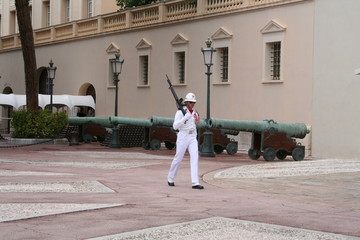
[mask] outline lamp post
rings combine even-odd
[[[113,74],[113,80],[115,84],[115,108],[114,115],[117,116],[118,114],[118,85],[119,81],[118,77],[121,72],[123,63],[124,63],[124,60],[120,60],[120,54],[118,51],[115,55],[115,58],[111,59],[110,60],[112,66]],[[112,148],[119,148],[121,147],[120,142],[119,129],[118,129],[116,124],[115,123],[112,129],[112,139],[109,147]]]
[[[209,124],[210,116],[210,77],[212,73],[210,69],[213,64],[212,60],[213,56],[213,54],[216,50],[212,47],[211,46],[212,42],[210,38],[208,38],[206,42],[205,42],[207,46],[206,48],[201,48],[204,58],[204,64],[205,64],[207,68],[207,72],[205,73],[207,76],[207,108],[206,119],[206,123]],[[213,143],[212,139],[213,137],[213,133],[208,130],[210,129],[206,129],[206,131],[204,134],[204,141],[201,149],[200,156],[207,157],[215,157],[215,155],[213,149]]]
[[[118,84],[120,80],[119,81],[118,77],[121,73],[122,67],[124,60],[120,60],[120,54],[118,51],[115,55],[115,58],[114,58],[110,60],[112,65],[113,75],[113,80],[115,84],[115,111],[114,115],[117,116],[118,114]]]
[[[49,63],[49,67],[47,67],[48,81],[50,92],[50,109],[52,113],[53,97],[53,85],[54,87],[53,80],[55,79],[55,75],[57,68],[58,67],[53,67],[53,63],[54,64],[51,59]]]

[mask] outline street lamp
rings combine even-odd
[[[54,87],[53,80],[55,79],[55,75],[57,68],[58,67],[53,67],[53,63],[54,64],[51,59],[49,63],[49,67],[47,67],[48,81],[50,92],[50,109],[52,113],[53,97],[53,85]]]
[[[204,58],[204,64],[205,64],[207,68],[207,72],[205,73],[207,76],[207,105],[206,122],[208,126],[210,119],[210,75],[213,73],[209,70],[213,64],[212,60],[213,58],[213,54],[216,50],[212,47],[211,46],[212,42],[210,38],[208,38],[206,42],[205,42],[207,46],[206,48],[201,48]],[[213,149],[213,143],[212,139],[213,137],[213,133],[209,131],[208,127],[205,132],[204,135],[204,139],[203,144],[201,150],[200,156],[207,157],[215,157],[215,155]]]
[[[120,56],[120,53],[118,52],[115,54],[115,58],[111,59],[110,60],[112,65],[113,75],[113,80],[115,84],[116,89],[115,90],[115,116],[119,115],[118,114],[118,82],[121,81],[117,77],[121,74],[122,66],[124,62],[124,60],[119,60]]]
[[[115,111],[114,115],[117,116],[118,114],[118,83],[120,80],[119,81],[118,77],[121,72],[123,63],[124,63],[124,60],[120,60],[120,54],[118,51],[115,55],[115,58],[111,59],[110,59],[112,67],[113,73],[113,80],[115,84]],[[112,148],[120,148],[120,142],[119,129],[118,129],[116,124],[114,124],[112,130],[112,139],[109,147]]]

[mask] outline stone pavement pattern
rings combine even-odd
[[[200,170],[206,190],[195,190],[191,188],[188,158],[183,161],[175,187],[168,187],[166,181],[167,172],[175,150],[147,151],[141,148],[111,149],[94,144],[84,144],[78,146],[56,145],[37,145],[19,148],[0,148],[0,239],[184,239],[360,239],[360,176],[360,160],[322,159],[309,159],[299,162],[288,160],[272,162],[250,160],[246,155],[240,152],[233,156],[221,154],[213,158],[200,158]]]

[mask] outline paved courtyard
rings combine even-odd
[[[103,240],[148,239],[198,240],[227,239],[360,239],[360,159],[345,160],[341,159],[323,159],[307,158],[303,161],[295,162],[289,156],[286,160],[269,162],[250,160],[246,154],[240,151],[235,155],[219,154],[214,158],[200,158],[200,172],[205,190],[195,190],[191,188],[188,157],[183,161],[175,187],[168,187],[166,177],[174,151],[163,148],[157,152],[139,148],[110,149],[95,143],[73,146],[43,144],[12,148],[1,140],[0,157],[0,239],[99,239]]]

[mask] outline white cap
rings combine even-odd
[[[185,102],[196,102],[195,94],[193,93],[188,93],[185,98],[184,101]]]

